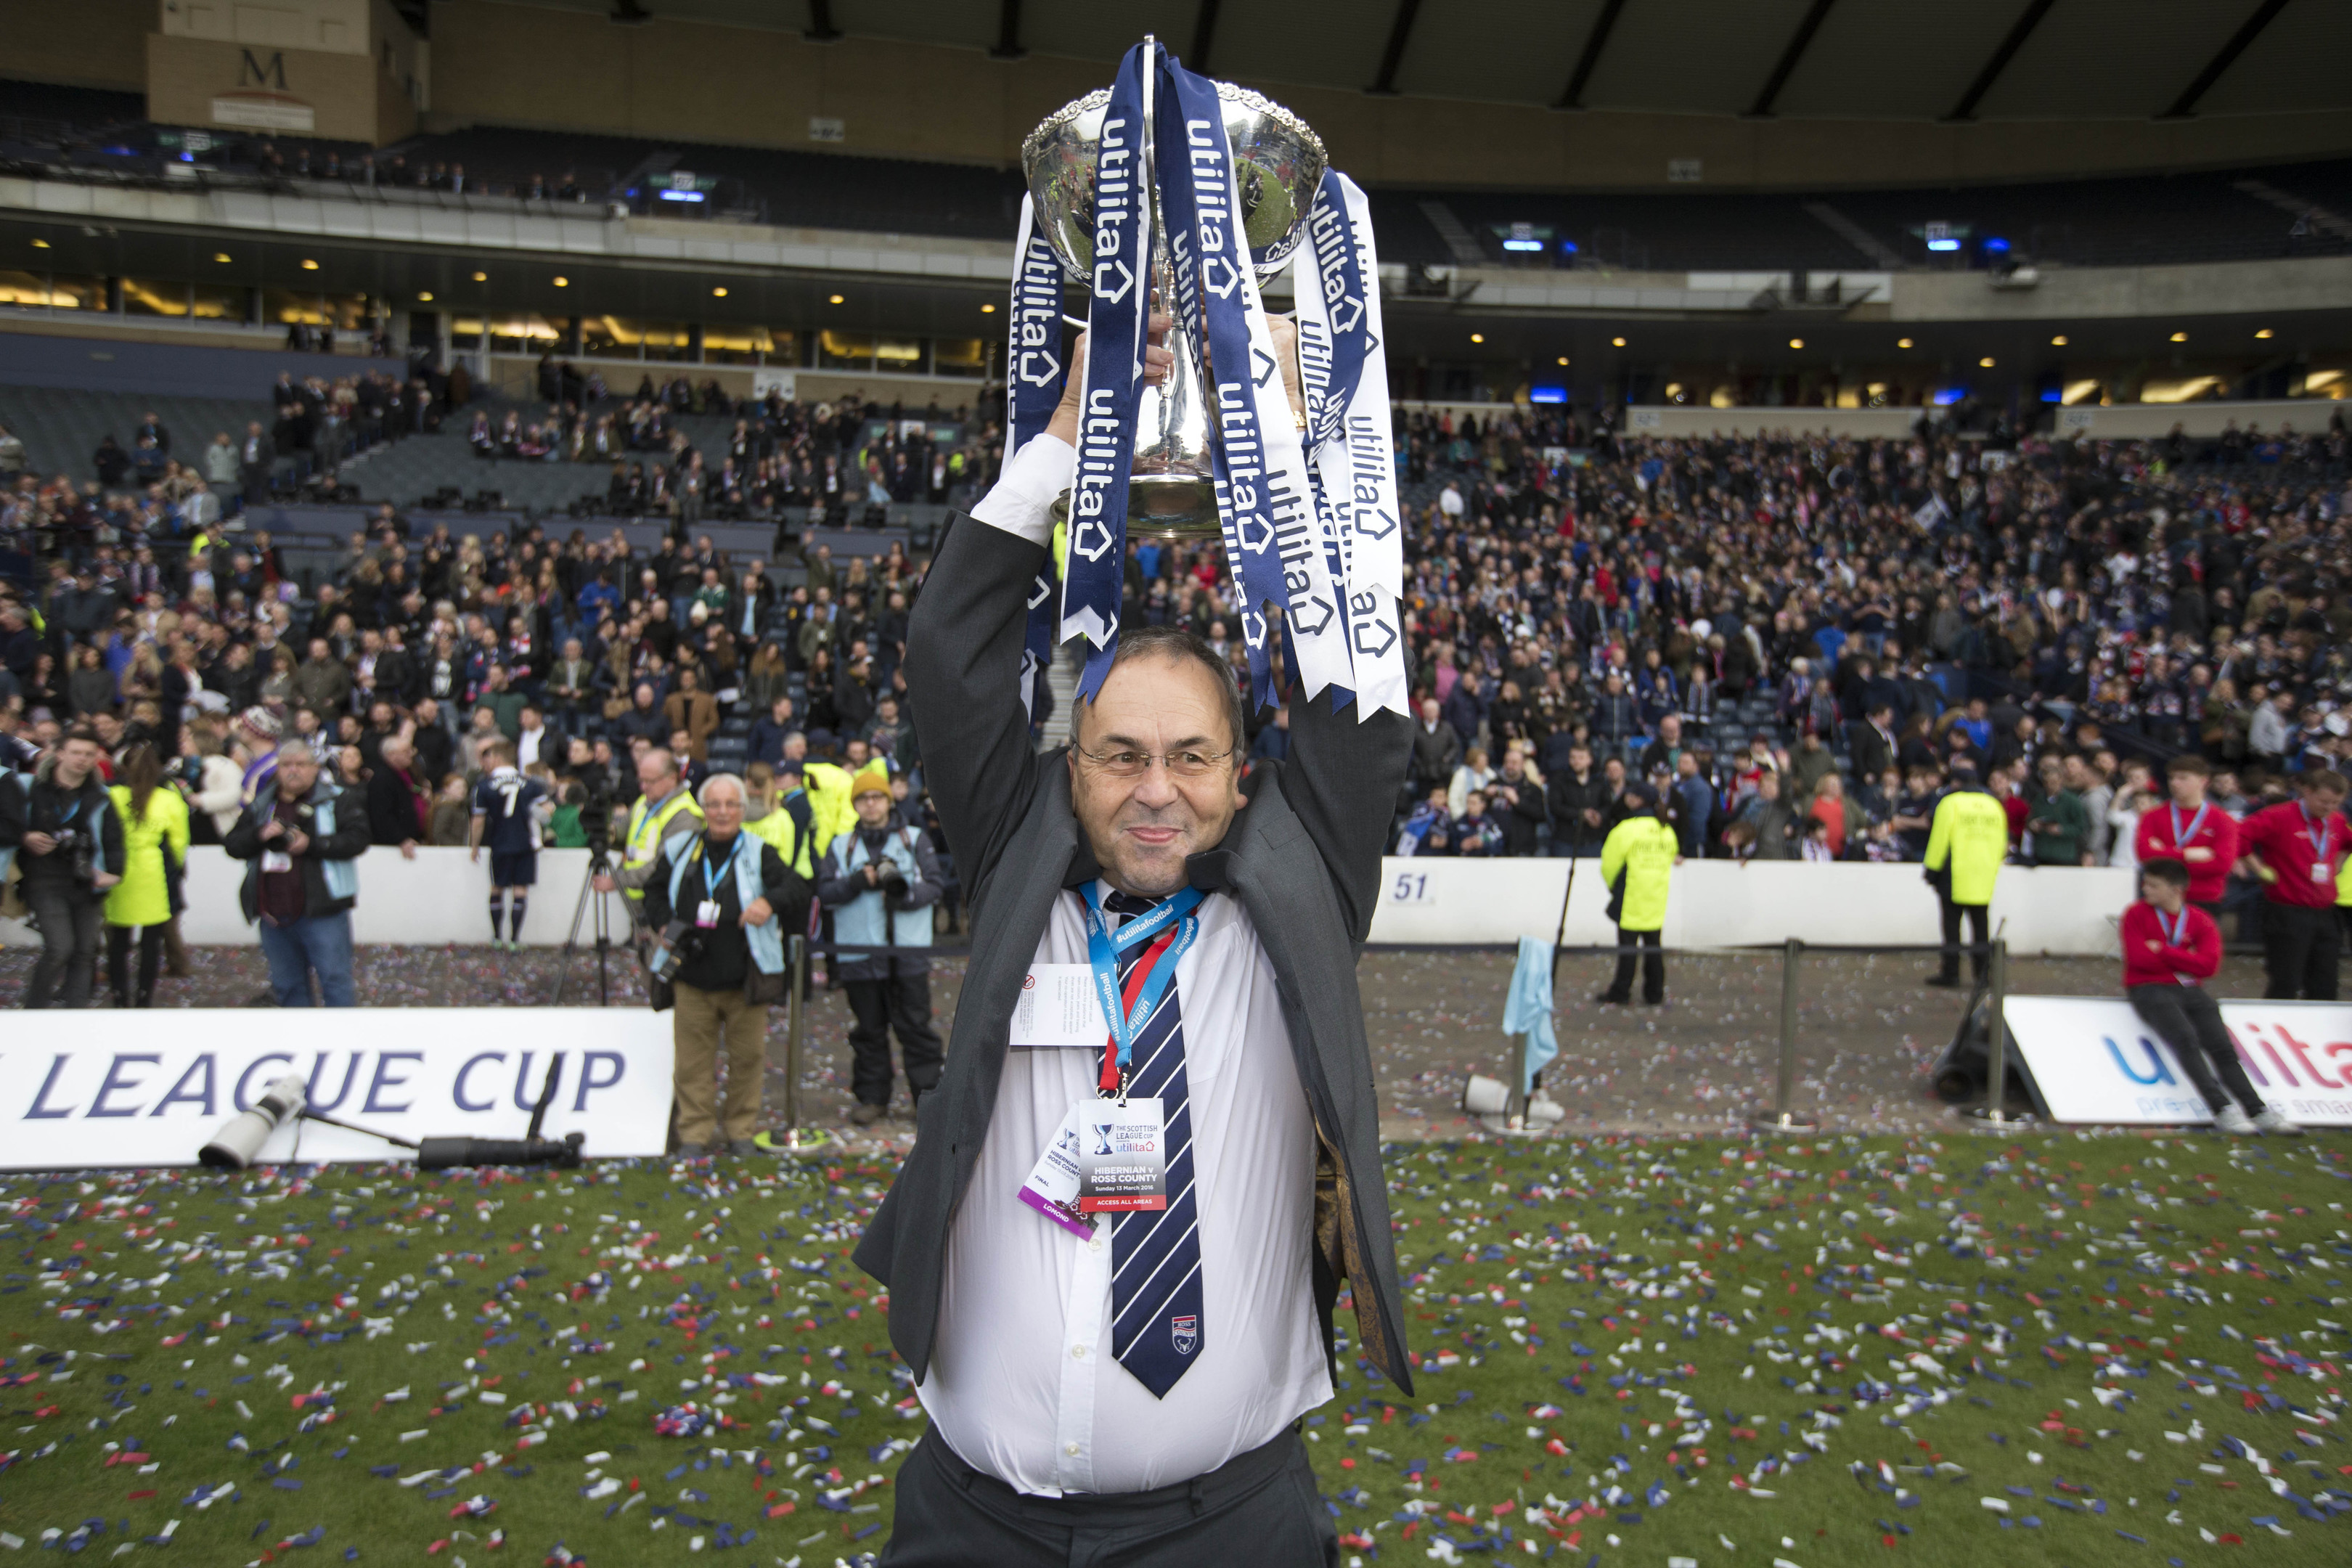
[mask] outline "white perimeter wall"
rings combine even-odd
[[[1667,946],[1739,946],[1779,942],[1792,935],[1814,944],[1911,944],[1940,942],[1937,901],[1917,866],[1833,863],[1686,861],[1674,870],[1663,937]],[[1495,943],[1533,934],[1552,941],[1567,900],[1566,945],[1614,944],[1617,933],[1604,913],[1610,897],[1595,859],[1391,859],[1384,860],[1381,899],[1370,932],[1374,942]],[[2104,956],[2118,952],[2116,922],[2134,894],[2133,873],[2123,868],[2011,868],[2000,872],[1990,914],[2014,952]]]
[[[1814,944],[1925,944],[1940,941],[1937,900],[1916,865],[1687,862],[1675,869],[1664,935],[1666,944],[1696,947],[1775,944],[1792,935]],[[1612,944],[1616,939],[1597,859],[1389,859],[1384,860],[1381,899],[1371,930],[1372,942],[1444,944],[1509,943],[1525,934],[1552,940],[1568,894],[1567,945]],[[488,940],[488,857],[477,865],[462,848],[420,848],[414,862],[381,847],[362,857],[354,934],[361,943],[476,945]],[[2135,894],[2131,872],[2116,868],[2011,868],[2000,875],[1991,916],[2015,952],[2101,956],[2116,953],[2116,921]],[[257,941],[236,902],[244,868],[216,847],[196,847],[189,854],[184,936],[196,944],[249,944]],[[524,937],[530,946],[559,946],[568,932],[589,859],[584,849],[542,850]],[[0,934],[12,942],[32,940],[23,926],[0,921]],[[612,913],[617,934],[625,933],[626,917],[615,894]]]

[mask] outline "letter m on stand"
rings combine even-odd
[[[237,85],[241,88],[250,85],[273,87],[281,91],[288,90],[282,49],[272,53],[265,65],[251,49],[240,49],[241,58]]]

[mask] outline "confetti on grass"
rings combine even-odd
[[[1503,1558],[1638,1562],[1955,1563],[2032,1538],[2020,1563],[2134,1563],[2258,1540],[2277,1563],[2345,1562],[2347,1547],[2345,1176],[2337,1142],[2056,1134],[1999,1142],[1961,1134],[1759,1142],[1639,1137],[1390,1145],[1386,1154],[1416,1391],[1407,1398],[1363,1358],[1343,1296],[1337,1395],[1302,1427],[1346,1556],[1370,1563]],[[700,1546],[752,1562],[861,1563],[887,1542],[894,1470],[921,1430],[921,1409],[887,1342],[887,1300],[846,1257],[895,1169],[877,1159],[821,1165],[758,1162],[427,1175],[381,1166],[227,1176],[185,1172],[0,1179],[0,1531],[66,1552],[170,1543],[188,1562],[241,1563],[307,1550],[478,1560],[492,1534],[531,1562],[649,1564]]]

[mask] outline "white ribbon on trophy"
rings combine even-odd
[[[1351,678],[1348,684],[1365,706],[1359,717],[1381,709],[1405,714],[1409,709],[1399,605],[1403,583],[1402,510],[1396,489],[1377,260],[1367,198],[1352,181],[1335,171],[1326,173],[1308,219],[1307,243],[1295,254],[1292,268],[1307,425],[1305,437],[1313,466],[1318,521],[1342,589]]]

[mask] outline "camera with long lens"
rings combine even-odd
[[[61,857],[73,881],[85,885],[94,884],[96,870],[95,861],[96,841],[89,831],[75,828],[60,828],[53,836],[55,844],[52,853]]]
[[[307,1080],[299,1074],[286,1074],[269,1082],[254,1106],[230,1121],[199,1151],[199,1161],[213,1169],[243,1170],[252,1163],[269,1137],[289,1121],[303,1115],[307,1102]]]
[[[307,1120],[377,1138],[395,1146],[415,1151],[420,1171],[496,1165],[576,1168],[583,1163],[584,1133],[574,1131],[556,1140],[543,1137],[541,1131],[560,1083],[565,1053],[556,1052],[552,1058],[524,1137],[519,1140],[437,1137],[415,1142],[344,1121],[308,1109],[306,1078],[288,1073],[268,1084],[253,1107],[229,1121],[198,1153],[203,1165],[220,1170],[245,1170],[254,1163],[269,1137],[291,1121]]]
[[[903,908],[908,895],[909,885],[902,870],[894,863],[887,863],[879,873],[878,888],[885,897],[887,906],[893,909]]]
[[[467,1138],[426,1138],[417,1144],[417,1166],[420,1171],[492,1165],[511,1166],[544,1165],[558,1168],[577,1168],[581,1163],[584,1135],[575,1131],[560,1140],[546,1139],[535,1133],[522,1140],[491,1140]]]
[[[609,874],[612,866],[610,846],[614,800],[612,781],[602,767],[592,767],[574,781],[582,792],[578,821],[591,852],[591,874]]]
[[[648,952],[646,960],[647,971],[654,979],[666,983],[674,982],[680,968],[700,952],[703,938],[700,930],[690,921],[674,918],[661,931]]]

